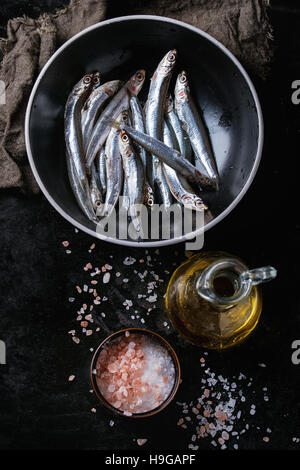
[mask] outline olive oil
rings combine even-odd
[[[166,306],[169,317],[173,325],[184,338],[196,345],[208,348],[221,350],[238,344],[253,331],[259,319],[262,309],[262,299],[261,290],[258,284],[273,279],[276,275],[276,270],[271,267],[260,268],[250,271],[244,263],[237,257],[221,252],[204,252],[191,257],[177,268],[173,274],[169,283],[166,296]]]

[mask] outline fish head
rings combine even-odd
[[[128,118],[129,118],[128,112],[127,110],[123,110],[119,115],[117,119],[117,121],[120,125],[125,124],[129,123],[128,122]]]
[[[130,139],[125,130],[122,130],[119,136],[119,147],[122,157],[127,157],[131,156],[133,152],[132,151]]]
[[[201,198],[200,199],[197,195],[185,194],[182,197],[182,202],[185,206],[195,210],[202,211],[206,209],[206,207]]]
[[[96,213],[100,210],[103,204],[103,201],[100,193],[96,188],[92,188],[90,192],[92,204],[94,209]]]
[[[190,90],[186,72],[184,71],[183,71],[178,75],[175,87],[175,98],[176,104],[179,104],[188,101],[190,94]]]
[[[145,79],[145,70],[141,69],[142,70],[138,70],[130,79],[127,83],[127,87],[130,93],[136,96],[137,96],[141,89],[144,83]]]
[[[121,81],[119,80],[115,80],[108,82],[104,84],[103,85],[105,91],[107,95],[111,96],[115,94],[120,87],[121,83]]]
[[[94,73],[89,73],[91,74],[86,74],[77,84],[77,85],[74,90],[74,92],[75,94],[80,96],[81,95],[87,91],[92,88],[93,84]]]
[[[159,64],[156,70],[157,73],[164,76],[170,75],[176,63],[177,51],[178,50],[174,49],[168,52],[163,58]]]
[[[92,79],[92,88],[93,90],[97,89],[100,85],[100,72],[95,72]]]
[[[173,100],[171,95],[170,93],[167,97],[165,106],[165,110],[166,114],[170,113],[174,108],[174,105]]]

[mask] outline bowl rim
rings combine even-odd
[[[170,245],[191,240],[195,237],[200,235],[212,228],[227,216],[238,204],[247,192],[253,181],[259,166],[262,154],[264,137],[264,125],[262,112],[260,102],[254,86],[248,74],[237,58],[220,42],[207,33],[200,29],[187,23],[167,17],[152,15],[129,15],[108,19],[90,26],[73,36],[68,40],[51,56],[42,69],[37,78],[31,92],[26,109],[25,124],[25,139],[26,149],[30,165],[35,178],[44,195],[58,213],[74,226],[88,234],[98,239],[119,245],[134,247],[151,248]],[[109,24],[131,20],[152,20],[166,22],[187,28],[203,37],[214,44],[217,47],[235,64],[244,78],[251,92],[256,108],[258,120],[258,137],[256,154],[253,166],[243,188],[229,206],[216,217],[204,226],[194,231],[192,236],[184,235],[170,239],[154,241],[133,241],[107,237],[92,230],[79,222],[62,209],[58,203],[53,199],[43,183],[36,168],[31,148],[29,132],[30,126],[30,120],[33,102],[38,87],[47,70],[52,63],[61,53],[66,48],[80,37],[93,30]]]
[[[136,327],[128,327],[114,332],[101,341],[94,354],[90,366],[90,378],[93,390],[101,404],[107,408],[111,412],[122,417],[135,419],[142,418],[146,418],[157,414],[168,406],[173,400],[178,390],[181,380],[181,369],[179,360],[177,354],[174,349],[166,339],[158,333],[148,329]],[[124,412],[116,408],[107,401],[102,394],[97,384],[95,377],[94,370],[96,367],[101,351],[107,342],[109,343],[127,331],[133,333],[144,334],[142,335],[155,337],[158,342],[164,345],[172,358],[174,364],[175,374],[174,383],[169,395],[158,407],[143,413],[134,413],[131,415],[125,415]]]

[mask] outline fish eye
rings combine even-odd
[[[140,72],[138,74],[137,72],[136,78],[139,82],[142,81],[144,77],[143,76]]]
[[[180,77],[180,81],[181,83],[185,83],[187,80],[187,78],[185,74],[182,74]]]
[[[96,207],[100,207],[102,203],[100,202],[102,201],[98,200],[95,202]]]
[[[172,52],[170,52],[168,56],[168,60],[172,62],[174,62],[176,58],[175,54]]]
[[[126,136],[128,135],[124,133],[122,136],[122,141],[125,143],[127,143],[129,140],[128,136]]]
[[[85,76],[83,81],[85,84],[89,84],[91,81],[91,76],[87,75],[86,78]]]
[[[99,76],[95,76],[97,77],[94,77],[93,82],[94,84],[98,84],[100,81],[100,80]]]

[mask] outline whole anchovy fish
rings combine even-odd
[[[170,50],[163,58],[156,69],[151,79],[151,83],[148,95],[147,102],[145,109],[145,115],[146,133],[150,136],[160,140],[162,139],[163,131],[163,124],[165,103],[171,76],[175,65],[177,50]],[[171,195],[162,170],[160,161],[154,153],[152,156],[152,185],[156,185],[163,203],[167,206],[171,205],[172,201]]]
[[[139,207],[144,202],[144,170],[143,165],[138,154],[135,153],[133,146],[127,134],[123,131],[119,136],[119,147],[122,158],[125,179],[127,182],[127,186],[129,205],[129,214],[136,230],[141,235],[142,230],[141,219],[141,211]]]
[[[82,113],[82,128],[83,140],[85,151],[91,137],[92,131],[98,117],[103,107],[110,98],[115,95],[120,86],[121,82],[120,80],[115,80],[103,84],[100,86],[94,87],[83,108]]]
[[[94,127],[86,152],[86,164],[89,169],[94,159],[104,143],[110,131],[110,127],[107,121],[107,118],[115,119],[123,110],[127,110],[129,106],[129,99],[131,94],[137,95],[142,87],[145,79],[145,70],[139,70],[132,76],[113,98],[100,116]]]
[[[72,189],[80,207],[90,220],[95,220],[95,217],[90,196],[89,185],[85,167],[81,128],[81,110],[93,84],[93,74],[87,74],[74,86],[67,100],[64,115],[64,129],[66,148],[66,158],[69,177]]]
[[[215,181],[202,174],[196,167],[182,156],[178,150],[169,147],[161,141],[134,129],[126,124],[121,124],[111,121],[110,124],[114,127],[118,127],[123,130],[137,143],[145,148],[146,150],[155,155],[164,163],[165,163],[185,177],[190,183],[198,184],[202,187],[209,189],[215,189]]]
[[[114,208],[119,198],[122,187],[123,179],[123,173],[122,160],[119,148],[119,135],[122,131],[120,129],[112,128],[107,138],[105,146],[106,171],[107,179],[107,186],[104,206],[96,212],[98,216],[108,217]],[[122,111],[117,118],[117,122],[122,123],[128,119],[128,115],[127,111]]]
[[[198,169],[203,172],[203,169],[211,179],[215,180],[216,185],[218,187],[219,177],[215,160],[208,135],[202,120],[193,100],[191,95],[186,73],[184,71],[178,75],[175,88],[175,107],[184,129],[187,133],[190,139],[195,155],[195,164]]]
[[[174,197],[187,208],[194,209],[200,211],[207,209],[201,198],[197,196],[186,180],[178,175],[176,171],[169,166],[163,163],[163,167],[166,177],[168,183],[171,191]],[[164,143],[172,149],[177,142],[175,141],[176,137],[172,132],[167,123],[168,122],[164,122],[164,126],[163,133]]]
[[[165,114],[166,120],[169,126],[173,131],[176,137],[179,146],[179,150],[184,157],[191,162],[192,156],[192,151],[190,142],[187,134],[182,127],[180,120],[174,107],[174,102],[171,95],[169,95],[166,101]]]
[[[144,115],[142,107],[138,97],[133,95],[130,99],[130,108],[132,116],[132,127],[140,131],[145,133],[145,128]],[[148,160],[150,156],[148,155],[146,150],[141,146],[137,144],[137,149],[141,160],[143,165],[145,177],[145,203],[151,207],[154,203],[154,196],[153,191],[150,184],[148,180],[147,167]]]

